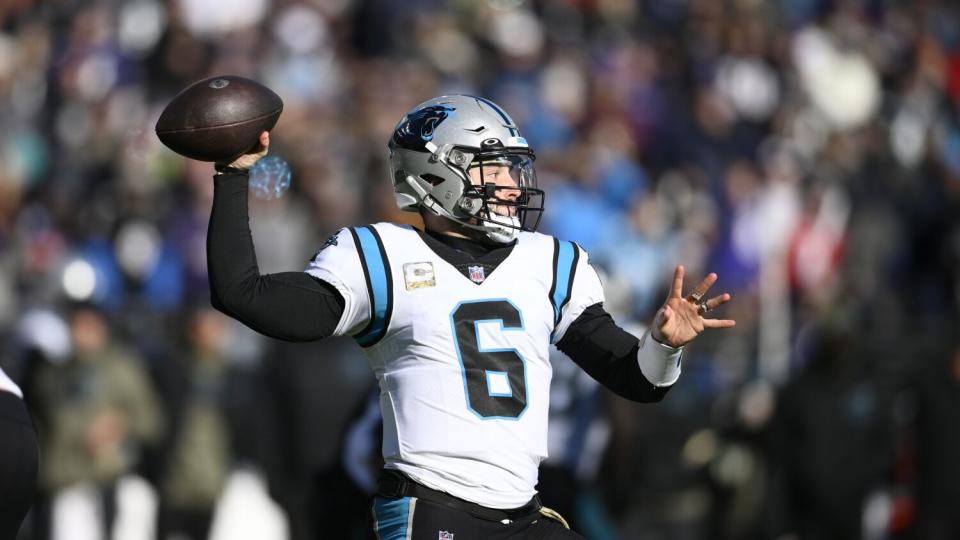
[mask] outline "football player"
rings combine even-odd
[[[36,488],[38,468],[38,451],[36,435],[19,386],[0,367],[0,442],[0,498],[0,538],[7,539],[16,538],[22,522],[32,504]]]
[[[479,96],[442,96],[418,105],[399,122],[389,143],[392,179],[399,208],[421,214],[425,230],[388,223],[345,228],[327,240],[303,271],[260,275],[248,224],[248,169],[268,151],[269,134],[261,133],[260,148],[228,164],[219,164],[207,244],[213,305],[254,329],[279,339],[306,340],[349,334],[362,347],[379,383],[385,465],[373,504],[374,528],[380,540],[408,539],[583,538],[565,527],[561,517],[541,507],[536,492],[538,466],[546,454],[550,365],[547,352],[552,342],[599,382],[626,399],[643,402],[659,401],[680,376],[682,348],[707,328],[731,328],[735,321],[705,318],[704,314],[729,300],[728,294],[705,298],[717,275],[710,274],[685,296],[681,291],[685,269],[677,265],[667,300],[657,312],[650,331],[639,339],[618,327],[604,309],[601,285],[585,251],[574,243],[534,232],[543,211],[544,193],[536,187],[533,152],[510,117],[497,105]]]

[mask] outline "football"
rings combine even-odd
[[[237,76],[225,75],[210,78],[197,82],[180,92],[163,110],[156,125],[156,133],[161,142],[176,153],[200,161],[228,162],[254,148],[258,143],[259,134],[274,127],[283,109],[283,103],[280,97],[267,87],[255,81]]]

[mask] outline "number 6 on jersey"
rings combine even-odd
[[[527,403],[526,388],[526,366],[524,358],[514,348],[488,349],[480,348],[479,323],[498,323],[503,331],[523,330],[523,320],[520,310],[506,299],[461,302],[450,315],[456,339],[455,345],[463,374],[468,407],[482,419],[516,419],[524,412]]]

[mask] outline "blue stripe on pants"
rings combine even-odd
[[[374,525],[378,540],[407,540],[412,532],[409,528],[411,523],[413,509],[415,505],[415,499],[411,497],[406,497],[398,499],[387,499],[380,497],[374,497],[373,511],[375,523]]]

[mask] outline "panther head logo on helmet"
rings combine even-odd
[[[425,143],[432,140],[436,127],[452,114],[456,109],[442,105],[434,105],[415,110],[409,113],[394,132],[392,144],[406,148],[422,148]]]

